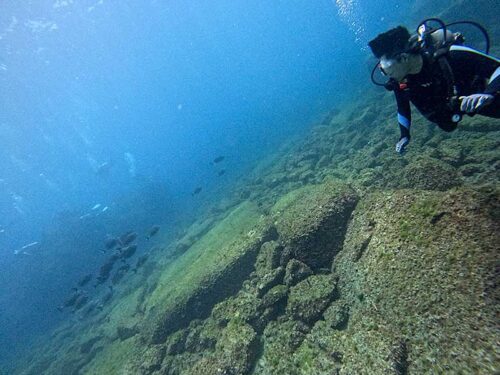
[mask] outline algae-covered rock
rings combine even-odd
[[[204,322],[196,320],[192,321],[188,329],[184,344],[184,347],[186,351],[194,353],[214,349],[217,339],[219,332],[217,325],[215,325],[213,321],[208,319]]]
[[[194,365],[193,368],[182,374],[199,375],[223,374],[240,375],[248,374],[257,355],[257,336],[252,327],[245,323],[236,320],[230,322],[222,334],[216,346],[215,352],[205,356]]]
[[[288,287],[284,285],[277,285],[268,292],[262,299],[262,305],[264,308],[271,307],[275,307],[281,303],[286,301],[288,294]]]
[[[158,286],[149,300],[149,315],[146,320],[145,330],[146,338],[150,343],[162,343],[169,334],[185,326],[194,319],[207,317],[216,303],[236,293],[253,269],[259,249],[264,242],[272,240],[275,233],[267,221],[262,218],[258,208],[250,203],[246,202],[237,208],[193,245],[190,250],[178,259],[165,270],[163,275],[158,282]]]
[[[294,319],[309,323],[316,321],[327,307],[331,301],[336,295],[336,280],[330,275],[312,275],[291,288],[286,309],[287,314]]]
[[[446,190],[460,185],[461,181],[457,170],[452,166],[442,161],[431,158],[422,158],[413,161],[405,168],[403,178],[401,182],[401,186],[415,189],[436,190]]]
[[[272,209],[272,213],[276,226],[281,238],[293,252],[293,257],[303,262],[313,269],[329,267],[335,255],[341,248],[344,235],[350,215],[356,204],[357,196],[353,189],[344,184],[335,182],[327,182],[321,185],[309,186],[291,192],[280,199]]]
[[[330,352],[343,352],[342,368],[349,373],[387,374],[406,366],[407,373],[485,373],[492,373],[500,365],[498,339],[498,288],[493,287],[498,281],[498,241],[500,208],[498,192],[467,190],[440,192],[404,190],[371,194],[359,202],[348,230],[343,250],[335,259],[335,271],[339,277],[340,294],[349,308],[349,318],[347,328],[340,331],[331,327],[330,310],[325,311],[325,322],[318,322],[297,355],[304,363],[304,367],[325,368],[324,374],[334,372],[338,364],[331,361]],[[359,245],[366,237],[367,223],[371,223],[371,238],[364,251],[359,258]]]
[[[325,311],[323,315],[325,320],[329,325],[332,328],[340,330],[347,328],[348,321],[349,317],[349,309],[347,304],[344,300],[340,299],[333,302]]]
[[[170,355],[174,355],[179,354],[185,351],[185,344],[186,338],[188,334],[188,329],[182,329],[170,335],[165,343],[166,353]]]
[[[220,326],[225,327],[232,318],[237,318],[242,320],[247,323],[252,324],[257,321],[260,313],[259,311],[260,301],[255,294],[240,292],[237,296],[231,297],[219,303],[213,308],[211,316],[214,321]]]
[[[163,360],[165,356],[165,347],[162,345],[155,345],[148,348],[141,357],[141,368],[142,372],[149,373],[160,369]]]
[[[280,257],[283,250],[283,246],[276,241],[269,241],[262,244],[256,263],[255,267],[257,272],[261,274],[265,273],[279,266]]]
[[[311,275],[313,273],[311,269],[305,264],[295,259],[291,259],[286,266],[286,270],[284,279],[284,283],[289,286],[292,286]]]
[[[265,294],[272,288],[277,285],[281,283],[285,274],[283,267],[279,267],[262,276],[259,280],[257,287],[257,297],[261,297]]]
[[[255,368],[254,374],[259,375],[267,374],[278,375],[285,374],[290,375],[299,374],[297,367],[292,358],[295,351],[301,344],[309,331],[309,327],[304,323],[299,321],[283,319],[280,318],[279,320],[270,322],[263,333],[263,352]]]

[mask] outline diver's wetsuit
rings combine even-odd
[[[408,76],[405,82],[399,85],[395,90],[398,112],[398,121],[401,132],[401,138],[406,137],[410,138],[411,113],[410,102],[414,104],[424,117],[435,123],[442,129],[448,132],[456,129],[457,123],[451,121],[452,115],[458,112],[452,110],[448,101],[450,85],[443,70],[437,62],[431,63],[424,57],[423,67],[420,73]],[[486,116],[500,118],[500,60],[467,47],[459,46],[451,46],[447,55],[447,59],[453,73],[453,79],[458,91],[458,96],[466,96],[479,93],[491,94],[495,97],[493,102],[479,110],[477,113]],[[494,72],[497,76],[487,84]]]

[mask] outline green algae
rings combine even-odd
[[[271,210],[271,214],[281,239],[290,250],[293,257],[301,261],[313,269],[328,268],[331,264],[333,258],[342,246],[342,240],[349,217],[357,202],[357,194],[351,187],[341,182],[328,181],[322,184],[304,187],[290,192],[278,200]]]
[[[287,312],[293,319],[302,321],[306,323],[311,323],[317,321],[321,315],[336,295],[336,282],[331,275],[311,275],[290,289],[287,307]]]
[[[257,208],[249,203],[244,203],[237,208],[225,219],[193,245],[189,252],[180,257],[177,261],[166,268],[158,282],[158,286],[149,299],[148,309],[153,312],[152,322],[146,329],[151,332],[151,340],[158,343],[168,334],[181,327],[183,323],[200,316],[209,314],[211,308],[217,301],[234,293],[238,287],[238,278],[245,280],[241,276],[248,275],[251,271],[260,245],[269,233],[269,226],[263,218]],[[199,307],[194,311],[190,310],[192,304]],[[239,269],[245,270],[242,274]]]
[[[496,334],[493,311],[485,308],[481,287],[483,280],[488,280],[494,255],[491,251],[495,238],[491,231],[493,223],[481,210],[464,212],[468,206],[481,207],[480,202],[485,198],[476,192],[459,191],[446,194],[430,193],[416,194],[414,190],[410,197],[406,191],[392,193],[376,194],[366,199],[372,209],[364,211],[362,215],[377,223],[368,249],[362,259],[356,261],[350,246],[363,231],[356,219],[347,236],[345,252],[336,259],[336,270],[340,272],[341,293],[350,300],[350,314],[347,340],[352,335],[361,336],[365,331],[364,350],[374,350],[383,345],[389,347],[403,338],[410,341],[411,349],[410,356],[414,355],[411,369],[418,374],[432,367],[441,372],[458,373],[462,371],[472,373],[487,372],[495,362],[494,350],[486,357],[481,357],[474,344],[460,344],[467,334],[472,342],[479,340],[492,350]],[[420,230],[426,242],[411,242],[397,230],[391,230],[393,226],[398,229],[401,218],[407,215],[407,211],[415,211],[421,215],[412,217],[412,225]],[[434,207],[438,200],[454,214],[442,219],[440,232],[427,222],[434,212],[427,207]],[[364,359],[359,354],[352,357],[352,365]],[[453,354],[460,352],[464,360],[459,362]],[[434,358],[435,364],[431,366],[424,358]],[[481,328],[476,322],[478,314],[482,315]],[[366,362],[362,362],[364,367],[353,367],[360,371],[367,368]],[[361,291],[365,299],[360,302],[357,296]],[[384,332],[383,336],[373,335],[377,332]]]

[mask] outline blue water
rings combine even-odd
[[[371,61],[366,44],[374,35],[396,24],[414,3],[388,0],[382,5],[369,0],[272,1],[236,0],[180,1],[43,0],[35,1],[3,0],[0,9],[0,357],[12,354],[17,345],[50,330],[63,317],[54,309],[82,273],[95,271],[103,257],[98,250],[106,234],[132,229],[143,230],[158,222],[167,233],[182,225],[202,205],[230,193],[231,185],[288,139],[303,132],[332,109],[340,110],[352,100],[358,100],[370,86],[368,75]],[[226,156],[221,167],[210,162],[219,155]],[[198,196],[190,194],[198,186],[204,188]],[[222,177],[216,174],[222,167],[227,171]]]

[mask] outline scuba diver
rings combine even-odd
[[[401,134],[400,138],[396,145],[396,151],[402,155],[410,141],[411,110],[410,101],[426,119],[436,124],[444,131],[450,132],[456,129],[459,122],[464,114],[471,116],[477,114],[500,119],[500,60],[489,55],[489,37],[483,27],[472,21],[461,21],[446,25],[441,20],[432,18],[424,21],[419,26],[416,34],[411,35],[405,27],[399,26],[379,35],[368,44],[379,62],[372,72],[372,80],[376,85],[383,86],[390,91],[394,91],[397,105],[397,116]],[[481,29],[486,41],[486,54],[463,45],[464,39],[460,33],[453,33],[446,28],[457,23],[471,24]],[[385,83],[379,83],[374,78],[374,74],[377,69],[390,80]],[[428,26],[429,21],[438,22],[441,26],[436,29]]]

